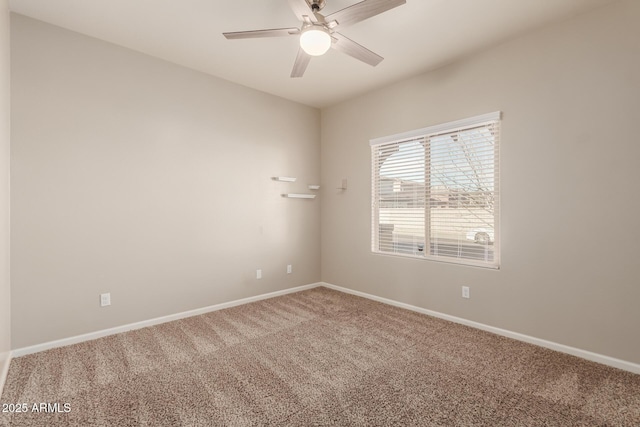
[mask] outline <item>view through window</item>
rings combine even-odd
[[[372,141],[372,250],[376,252],[427,258],[496,268],[499,264],[498,217],[499,112]]]

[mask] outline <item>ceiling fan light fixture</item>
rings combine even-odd
[[[332,41],[329,33],[322,25],[310,25],[302,30],[300,37],[300,46],[308,55],[315,56],[320,56],[326,53],[331,46]]]

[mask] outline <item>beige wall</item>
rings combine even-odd
[[[320,277],[319,200],[282,199],[281,192],[306,190],[307,184],[319,182],[319,111],[25,17],[12,14],[12,219],[13,349],[318,281]],[[270,180],[275,175],[295,176],[299,180],[294,185]],[[99,293],[111,292],[112,306],[99,308]],[[263,280],[255,280],[256,268],[263,269]],[[286,275],[286,264],[293,264],[293,274]]]
[[[9,203],[10,132],[10,93],[9,24],[8,0],[0,0],[0,394],[3,381],[2,375],[3,369],[11,348],[11,330],[9,254],[10,244],[9,216],[10,212]]]
[[[498,327],[640,364],[639,252],[640,230],[636,223],[640,211],[638,122],[640,115],[640,1],[618,3],[517,39],[455,64],[390,86],[322,111],[322,186],[336,188],[341,178],[348,178],[349,190],[326,192],[322,206],[322,280],[327,282]],[[500,271],[376,255],[370,253],[370,139],[498,110],[503,111],[501,159],[502,165],[502,267]],[[471,286],[471,300],[461,299],[461,285]]]

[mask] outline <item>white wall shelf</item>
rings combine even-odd
[[[272,177],[272,179],[276,181],[289,182],[294,182],[298,179],[294,177],[277,176],[276,177]]]
[[[313,199],[316,198],[316,195],[314,194],[291,193],[287,193],[289,194],[282,194],[282,197],[291,198],[309,199]]]
[[[320,189],[320,185],[308,185],[308,188],[311,190],[318,190]]]

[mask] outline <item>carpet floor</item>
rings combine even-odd
[[[13,359],[0,403],[4,405],[26,404],[27,412],[0,412],[0,426],[255,426],[259,425],[422,426],[640,426],[640,376],[453,323],[324,288],[305,291]]]

